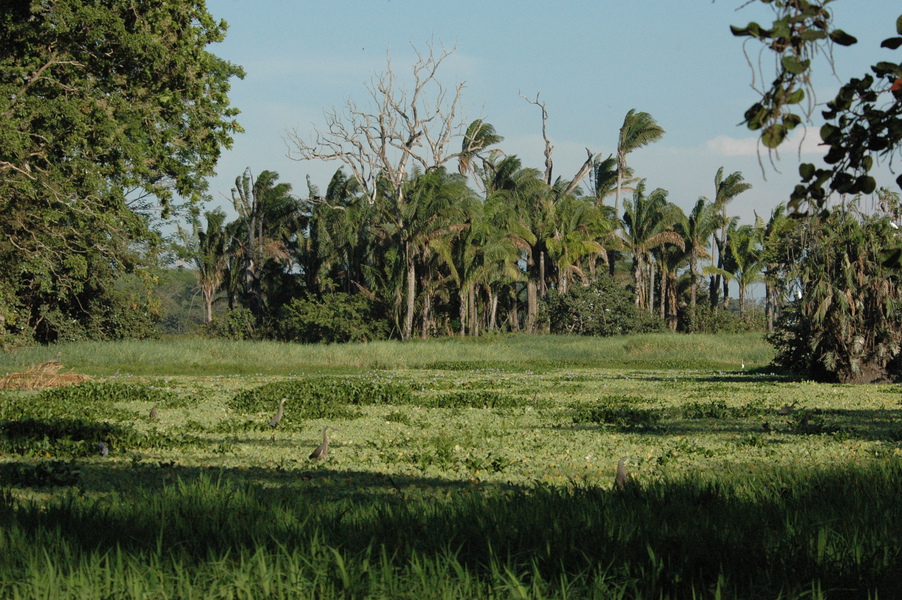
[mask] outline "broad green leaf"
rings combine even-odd
[[[809,163],[802,163],[799,167],[799,173],[802,180],[807,182],[814,176],[815,172],[815,168],[813,164]]]
[[[835,136],[839,134],[840,130],[832,124],[827,123],[821,127],[820,132],[821,139],[825,142],[831,143]]]
[[[813,41],[821,39],[826,39],[827,35],[825,31],[814,29],[809,29],[801,32],[801,38],[805,41]]]
[[[800,88],[788,94],[785,98],[786,104],[795,104],[799,103],[804,99],[805,95],[804,90]]]
[[[769,148],[776,148],[782,143],[786,136],[788,130],[781,124],[772,124],[765,129],[761,137],[762,143]]]
[[[881,42],[881,47],[886,48],[893,50],[898,49],[902,44],[902,37],[895,37],[886,39]]]
[[[761,40],[762,34],[762,30],[760,25],[755,22],[751,22],[744,28],[739,28],[731,25],[730,28],[733,35],[738,37],[751,36]],[[766,29],[764,33],[768,33]]]
[[[863,175],[856,179],[856,188],[863,194],[868,195],[873,193],[876,189],[876,180],[872,177],[867,175]]]
[[[835,43],[844,46],[850,46],[857,43],[857,38],[847,33],[840,29],[835,29],[829,33],[829,38]]]
[[[810,65],[810,60],[799,60],[799,58],[793,55],[787,55],[782,58],[782,67],[788,72],[794,74],[799,74],[807,70]]]

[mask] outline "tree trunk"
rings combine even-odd
[[[666,290],[667,300],[667,306],[666,317],[669,327],[672,331],[676,331],[678,324],[678,306],[676,288],[676,273],[668,273]]]
[[[635,255],[633,263],[633,270],[635,293],[635,304],[639,310],[645,310],[645,291],[643,277],[643,270],[644,266],[638,255]]]
[[[725,310],[729,308],[729,282],[728,278],[724,277],[722,278],[723,292],[723,307]]]
[[[489,303],[490,307],[490,315],[488,327],[490,331],[497,331],[497,316],[498,302],[499,298],[497,293],[495,293],[489,285],[488,290],[490,301]]]
[[[479,335],[479,314],[476,309],[476,283],[471,283],[467,285],[467,305],[470,309],[470,313],[467,318],[467,322],[470,328],[470,335],[475,336]]]
[[[459,333],[461,337],[466,336],[467,330],[468,300],[468,295],[466,287],[459,290],[459,310],[460,328]]]
[[[416,291],[416,278],[415,265],[408,251],[407,268],[406,310],[404,328],[402,339],[412,339],[413,330]]]
[[[745,286],[741,284],[738,285],[739,303],[739,316],[741,321],[744,317],[745,311],[745,297],[746,293]]]
[[[527,290],[527,308],[526,331],[528,333],[535,333],[535,329],[538,316],[538,299],[537,284],[533,279],[529,279],[526,284]]]
[[[767,329],[768,332],[773,332],[775,323],[775,309],[774,294],[772,286],[769,283],[765,282],[765,302]]]

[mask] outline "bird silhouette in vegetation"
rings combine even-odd
[[[316,460],[324,460],[327,458],[329,447],[329,441],[327,435],[328,426],[323,428],[323,440],[321,444],[310,454],[309,458]]]
[[[630,481],[629,474],[626,467],[626,462],[629,460],[628,457],[622,457],[619,461],[617,468],[615,480],[615,487],[621,490],[625,489],[629,482]]]
[[[795,401],[790,404],[785,405],[778,409],[778,414],[783,415],[788,415],[793,412],[797,404]]]
[[[283,416],[284,412],[284,405],[287,399],[288,398],[281,398],[280,402],[276,413],[269,422],[269,426],[275,429],[279,424]]]
[[[150,411],[149,416],[149,418],[153,420],[158,418],[157,404],[154,404]]]

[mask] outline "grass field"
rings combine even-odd
[[[902,597],[902,507],[900,391],[894,384],[857,387],[797,381],[769,373],[770,348],[757,336],[646,336],[604,339],[515,336],[325,347],[195,340],[60,345],[0,355],[0,372],[14,372],[56,356],[69,370],[93,377],[91,382],[55,390],[0,390],[0,598],[847,598]],[[330,426],[329,458],[321,463],[307,458]],[[626,457],[631,481],[622,489],[613,484],[619,458]],[[286,398],[284,418],[273,431],[268,422],[281,398]]]

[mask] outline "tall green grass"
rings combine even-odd
[[[764,471],[723,481],[712,477],[656,482],[615,491],[592,487],[456,487],[425,498],[409,498],[380,488],[323,502],[314,494],[235,482],[226,469],[214,476],[198,473],[161,489],[140,488],[103,500],[84,499],[75,492],[52,500],[16,500],[6,493],[0,497],[0,597],[15,598],[709,598],[893,598],[902,595],[902,529],[896,526],[902,473],[898,463],[816,471]]]
[[[342,371],[366,369],[444,368],[459,369],[502,367],[555,368],[571,366],[649,369],[740,369],[743,363],[747,369],[766,366],[774,355],[760,334],[712,335],[653,334],[604,338],[520,334],[488,336],[474,339],[454,338],[402,342],[385,341],[362,344],[308,345],[271,342],[240,342],[190,337],[153,341],[80,342],[22,349],[0,355],[0,372],[15,372],[56,357],[69,369],[89,375],[106,376],[116,373],[139,375],[205,375],[292,374],[315,371]]]

